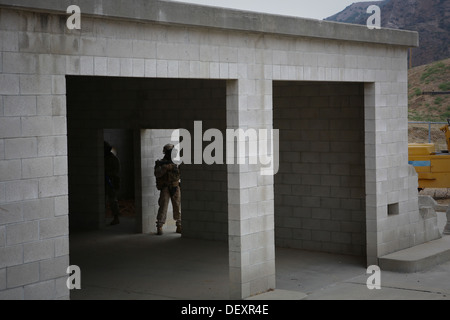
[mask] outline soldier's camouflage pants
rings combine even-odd
[[[168,187],[164,187],[160,192],[159,202],[159,208],[157,218],[157,226],[162,227],[166,223],[169,201],[171,201],[173,209],[173,218],[176,222],[176,226],[181,226],[181,192],[180,187],[177,187],[176,186],[172,196]]]

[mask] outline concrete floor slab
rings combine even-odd
[[[71,233],[70,240],[71,264],[81,266],[81,290],[74,290],[71,294],[71,300],[229,300],[228,243],[189,239],[174,233],[167,233],[163,236],[134,234],[134,221],[123,219],[121,225],[95,232]],[[381,290],[369,290],[366,285],[368,277],[363,258],[282,248],[276,248],[276,290],[265,295],[252,297],[256,300],[269,300],[277,298],[283,300],[298,299],[306,295],[305,300],[450,300],[450,261],[420,272],[408,274],[385,271],[381,273]]]
[[[285,290],[276,289],[276,290],[271,291],[254,296],[250,297],[244,300],[262,300],[266,301],[271,300],[286,300],[284,301],[291,300],[301,300],[306,299],[307,295],[301,292],[300,292]]]

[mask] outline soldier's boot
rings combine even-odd
[[[182,233],[182,229],[181,225],[177,225],[176,232],[176,233],[181,234]]]
[[[163,235],[163,233],[162,226],[157,226],[157,235]]]

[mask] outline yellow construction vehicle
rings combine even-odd
[[[450,188],[450,128],[449,130],[450,122],[449,118],[447,124],[439,129],[446,135],[447,150],[437,152],[435,144],[431,143],[418,144],[414,143],[408,144],[409,158],[409,164],[413,165],[418,174],[419,190],[427,188]]]

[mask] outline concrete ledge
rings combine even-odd
[[[425,243],[417,246],[396,252],[379,258],[379,266],[382,270],[409,273],[419,272],[440,264],[450,261],[450,236],[444,236],[443,238]]]
[[[302,300],[306,298],[307,296],[305,293],[293,291],[283,290],[275,289],[277,290],[270,291],[265,293],[250,297],[244,300]]]
[[[112,18],[143,21],[190,26],[215,28],[231,30],[296,36],[371,43],[415,47],[419,46],[419,38],[417,32],[392,29],[370,30],[365,26],[294,17],[244,11],[174,2],[150,0],[131,0],[126,2],[118,0],[80,0],[76,1],[70,0],[0,0],[0,6],[18,8],[37,11],[52,12],[67,15],[66,11],[69,6],[74,4],[79,6],[82,14]]]

